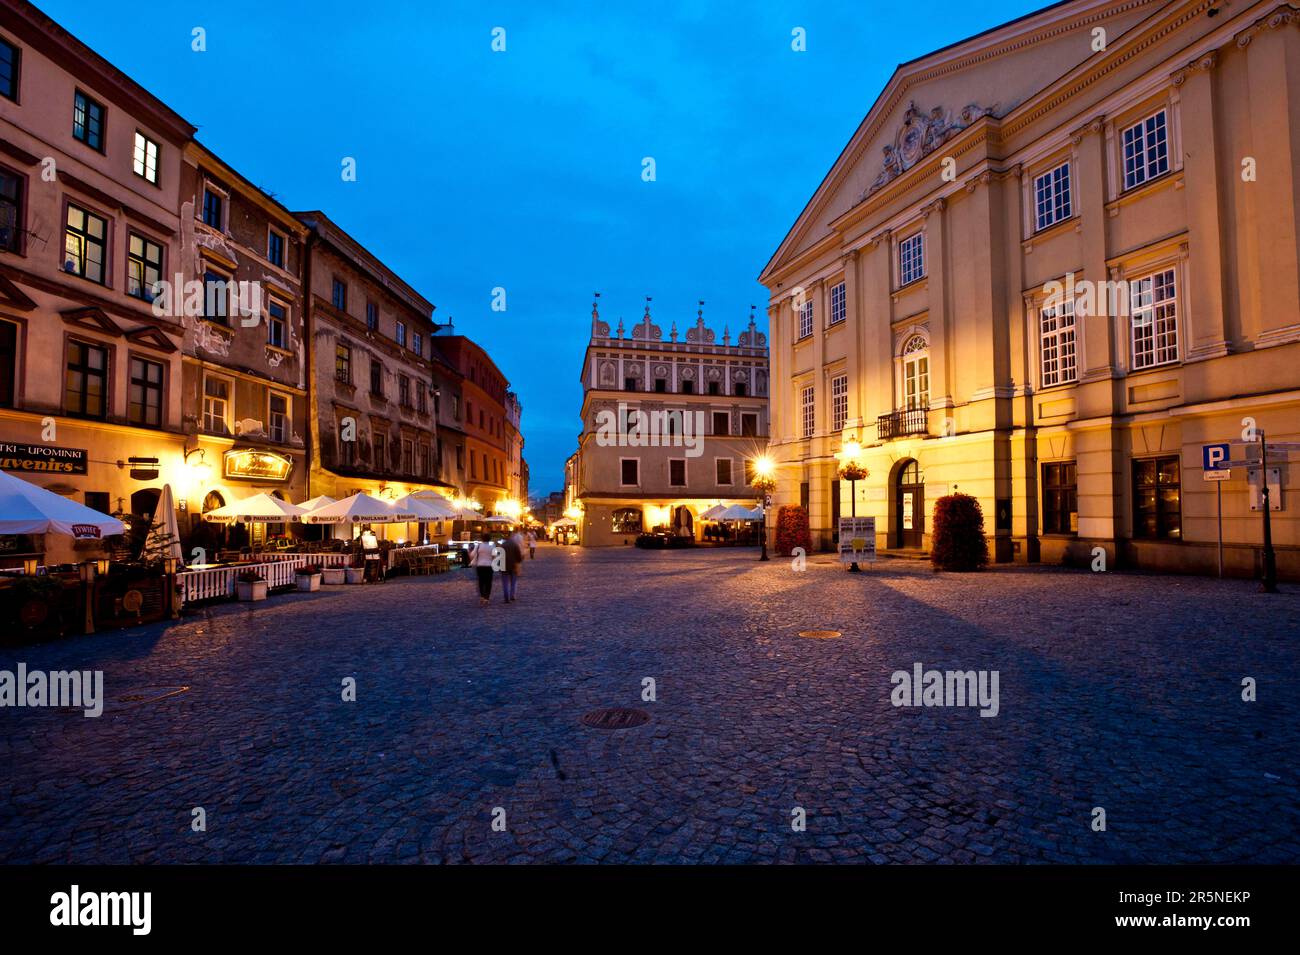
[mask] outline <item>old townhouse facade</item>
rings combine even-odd
[[[184,327],[181,397],[188,458],[202,477],[175,491],[186,500],[192,529],[197,531],[202,513],[263,491],[293,502],[307,499],[308,390],[302,276],[307,227],[285,208],[197,142],[187,145],[182,168],[181,243],[178,269],[198,313],[181,317]]]
[[[1263,428],[1270,441],[1300,438],[1300,286],[1296,171],[1300,163],[1300,11],[1276,0],[1227,4],[1207,0],[1079,0],[1050,7],[899,67],[763,271],[773,346],[773,453],[778,462],[777,504],[806,503],[819,544],[831,543],[836,511],[848,513],[847,482],[835,483],[840,462],[856,444],[870,477],[857,483],[856,513],[875,515],[879,548],[926,549],[936,498],[955,489],[979,497],[996,560],[1090,562],[1102,551],[1111,565],[1212,573],[1216,552],[1215,487],[1202,479],[1202,445],[1234,442],[1234,461],[1259,451],[1241,444]],[[1227,571],[1249,576],[1260,561],[1259,469],[1240,467],[1221,485]],[[1300,577],[1296,466],[1280,461],[1273,472],[1273,535],[1283,576]]]
[[[460,375],[465,455],[465,496],[477,502],[484,514],[494,514],[502,501],[511,500],[510,445],[506,432],[508,382],[484,349],[464,335],[438,334],[435,345]]]
[[[380,498],[395,498],[418,491],[448,492],[450,485],[438,476],[435,460],[437,437],[429,340],[436,327],[431,316],[435,307],[324,214],[316,211],[296,213],[309,230],[303,283],[310,359],[310,390],[311,466],[305,493],[340,498],[362,491]]]
[[[580,542],[588,547],[631,544],[641,532],[664,529],[700,540],[704,530],[699,515],[716,504],[755,506],[757,496],[750,485],[752,463],[768,445],[768,356],[765,337],[752,318],[734,345],[727,330],[721,340],[704,323],[701,309],[681,340],[675,322],[666,341],[647,304],[641,321],[626,334],[621,319],[613,333],[593,302],[591,334],[580,373],[584,391],[579,449],[566,471],[566,507],[581,510]]]
[[[463,499],[466,489],[466,467],[465,420],[463,410],[463,376],[447,359],[438,347],[438,340],[435,335],[430,342],[434,410],[437,427],[437,442],[435,460],[438,478],[454,489],[452,496]]]
[[[523,458],[524,440],[521,428],[522,412],[522,405],[517,394],[511,390],[506,393],[504,437],[508,451],[508,487],[507,494],[513,500],[526,504],[528,499],[527,488],[527,465]]]
[[[0,311],[0,467],[99,511],[143,518],[152,514],[162,486],[184,470],[182,391],[182,322],[155,301],[159,281],[178,268],[183,152],[195,128],[31,5],[15,0],[0,0]],[[49,540],[11,546],[42,546],[48,563],[72,561],[75,547],[93,546],[46,534]]]

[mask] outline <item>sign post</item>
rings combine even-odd
[[[1217,556],[1218,576],[1222,578],[1224,569],[1223,558],[1222,488],[1222,482],[1231,478],[1231,473],[1229,456],[1230,448],[1229,444],[1208,444],[1203,446],[1203,480],[1216,482],[1217,514]]]

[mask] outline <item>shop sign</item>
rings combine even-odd
[[[86,475],[87,471],[88,450],[41,444],[34,445],[0,442],[0,469],[13,471]]]
[[[227,450],[223,456],[223,473],[226,478],[233,479],[273,482],[284,482],[288,479],[293,467],[293,461],[291,457],[276,452],[252,449]]]

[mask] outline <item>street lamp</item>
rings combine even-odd
[[[841,450],[837,455],[839,462],[838,474],[841,480],[849,480],[851,487],[851,518],[856,518],[856,481],[864,479],[869,475],[868,469],[862,464],[861,459],[862,447],[856,440],[851,439],[844,443]],[[850,564],[849,572],[859,573],[860,569],[859,564],[855,561]]]
[[[760,525],[760,539],[761,547],[759,561],[766,561],[770,560],[767,549],[766,528],[766,511],[770,500],[769,496],[776,486],[775,475],[775,466],[770,456],[766,454],[762,454],[753,460],[753,477],[751,483],[754,488],[760,495],[761,520]]]

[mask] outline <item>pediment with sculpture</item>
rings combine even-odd
[[[975,104],[966,105],[954,119],[952,112],[936,106],[926,114],[912,102],[905,113],[893,143],[883,146],[883,167],[867,192],[873,192],[904,173],[960,132],[982,117],[992,115],[995,107],[982,107]]]

